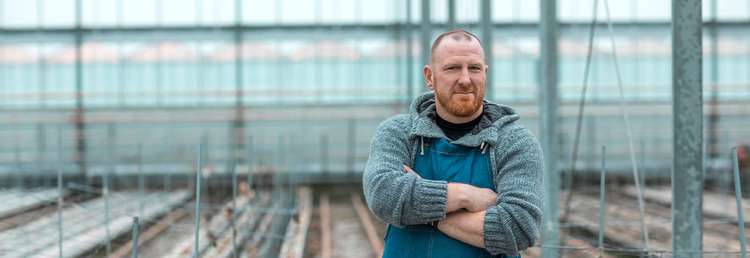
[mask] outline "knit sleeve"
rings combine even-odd
[[[499,196],[496,205],[487,209],[484,222],[484,242],[488,251],[493,254],[499,254],[503,253],[510,256],[516,256],[520,251],[532,246],[539,237],[539,232],[544,204],[543,181],[543,157],[541,149],[535,137],[524,128],[519,126],[512,129],[502,137],[500,146],[494,149],[496,158],[494,172],[494,182]]]
[[[409,137],[409,116],[401,115],[385,120],[378,128],[372,140],[369,157],[363,177],[363,185],[365,197],[369,208],[379,219],[392,225],[402,227],[406,225],[421,224],[445,218],[445,208],[447,197],[447,182],[423,179],[419,179],[415,174],[406,173],[403,166],[411,164],[411,141]]]

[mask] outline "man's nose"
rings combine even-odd
[[[461,72],[458,79],[458,84],[464,86],[464,85],[468,85],[471,83],[470,74],[468,68],[464,68]]]

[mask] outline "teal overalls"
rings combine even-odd
[[[489,156],[482,148],[453,145],[440,138],[425,139],[422,148],[429,147],[418,153],[413,170],[425,179],[440,180],[470,184],[479,187],[495,190]],[[459,241],[450,237],[428,225],[409,225],[403,228],[396,227],[389,225],[385,238],[386,243],[382,257],[508,257],[504,254],[493,256],[485,250]]]

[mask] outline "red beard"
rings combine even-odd
[[[465,89],[458,88],[456,92],[472,92],[473,94],[469,96],[456,96],[451,92],[444,92],[436,90],[435,94],[440,105],[453,115],[459,117],[467,117],[476,113],[483,103],[483,94],[480,93],[473,87]]]

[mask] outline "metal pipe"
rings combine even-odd
[[[599,234],[598,239],[599,257],[602,257],[604,248],[603,245],[603,239],[604,231],[603,233],[604,223],[604,214],[605,192],[605,169],[606,151],[606,147],[602,145],[601,153],[602,157],[601,158],[601,163],[600,186],[600,201],[599,224]]]
[[[237,176],[235,166],[236,168],[236,160],[233,155],[231,159],[231,164],[230,166],[232,178],[232,192],[233,196],[232,203],[232,252],[233,258],[237,258],[236,238],[237,232],[236,225],[236,221],[237,209],[236,205],[237,193]]]
[[[20,156],[20,150],[18,146],[16,146],[15,149],[15,160],[17,169],[18,169],[17,173],[16,184],[19,192],[23,187],[23,167]]]
[[[248,167],[247,174],[247,179],[246,177],[247,183],[248,191],[251,191],[252,189],[253,166],[253,162],[252,158],[253,152],[253,136],[248,136],[248,140],[247,149],[248,149],[247,154],[248,155],[247,160]]]
[[[199,236],[200,214],[200,194],[201,174],[202,144],[200,144],[198,149],[197,160],[196,183],[196,206],[195,211],[196,209],[195,218],[195,233],[194,258],[198,258],[199,252]]]
[[[493,67],[493,41],[492,30],[493,26],[492,21],[492,15],[491,0],[482,0],[480,7],[481,21],[482,38],[485,58],[485,63],[491,70]],[[493,83],[494,82],[493,78],[495,73],[489,72],[486,79],[486,88],[485,99],[495,99],[493,94],[494,90]]]
[[[58,241],[59,257],[62,258],[63,256],[63,247],[62,249],[63,241],[62,213],[63,199],[63,192],[62,187],[63,183],[62,174],[62,143],[61,126],[58,125],[57,130],[57,168],[58,198],[57,202],[58,214]]]
[[[635,156],[632,132],[629,120],[629,116],[625,101],[624,91],[620,74],[619,64],[617,58],[617,54],[612,23],[608,5],[608,0],[604,0],[604,4],[608,27],[612,49],[612,59],[614,64],[617,83],[620,95],[620,102],[625,124],[633,176],[638,195],[639,217],[642,229],[642,237],[643,235],[646,250],[650,250],[650,244],[647,227],[644,220],[644,205],[643,194],[639,183],[640,179],[638,168]]]
[[[540,43],[541,48],[540,73],[541,80],[539,85],[540,95],[540,126],[542,138],[541,145],[545,158],[544,183],[545,195],[552,200],[545,203],[542,226],[542,237],[541,242],[542,246],[558,246],[559,235],[558,203],[556,199],[559,194],[559,186],[560,178],[557,166],[559,157],[557,148],[559,143],[558,123],[557,62],[557,33],[556,0],[542,0],[540,6]],[[542,248],[542,257],[558,257],[557,248]]]
[[[243,42],[242,27],[242,0],[235,0],[235,25],[234,29],[235,53],[235,110],[234,133],[235,140],[232,143],[234,150],[241,149],[244,137],[244,129],[245,125],[244,114],[245,108],[244,101],[243,55],[243,50],[242,46]],[[238,157],[233,157],[231,158],[235,159]]]
[[[740,235],[740,240],[742,255],[743,258],[747,258],[746,251],[746,243],[744,226],[744,218],[743,216],[742,205],[741,188],[739,171],[738,158],[737,147],[732,148],[733,167],[734,181],[735,191],[737,203],[739,231]]]
[[[114,153],[113,149],[114,145],[114,127],[112,123],[109,123],[107,128],[108,136],[107,152],[106,165],[106,169],[102,170],[102,180],[105,210],[105,224],[106,256],[109,257],[111,252],[110,227],[109,221],[110,217],[109,196],[109,174],[113,168],[112,160],[114,157]]]
[[[672,202],[672,248],[676,255],[688,257],[700,257],[702,248],[702,191],[703,187],[702,136],[702,71],[702,29],[701,0],[696,0],[672,1],[672,50],[673,72],[672,76],[673,90],[673,139]]]
[[[347,129],[348,127],[348,134],[347,132],[348,137],[347,144],[347,173],[354,173],[354,169],[356,154],[355,156],[356,148],[356,121],[353,119],[349,119]]]
[[[456,0],[448,0],[448,26],[448,30],[452,30],[456,29],[456,10],[455,12],[456,4]]]
[[[589,35],[586,60],[585,64],[581,97],[579,104],[579,110],[577,119],[573,150],[570,165],[571,168],[569,173],[566,173],[565,183],[567,190],[564,209],[561,220],[566,222],[570,211],[570,205],[572,197],[573,181],[573,177],[576,171],[577,158],[584,110],[588,83],[589,73],[591,69],[591,61],[593,49],[593,42],[597,20],[598,0],[594,0],[593,7],[593,16],[591,25],[589,31]]]
[[[86,146],[83,101],[83,83],[82,50],[83,39],[82,18],[82,0],[76,0],[75,39],[75,79],[76,77],[75,111],[74,122],[76,126],[76,142],[77,154],[76,159],[80,172],[82,175],[86,173]]]
[[[408,110],[410,104],[413,98],[413,66],[413,39],[412,16],[412,0],[406,0],[406,21],[405,25],[406,37],[406,84],[406,99],[404,102],[405,110]]]
[[[431,13],[430,0],[422,0],[421,3],[422,4],[421,9],[421,26],[420,24],[421,34],[420,42],[421,50],[421,55],[422,63],[419,65],[428,65],[430,61],[431,37],[432,30],[431,23]]]
[[[138,221],[139,217],[135,216],[137,217],[133,217],[133,234],[132,245],[133,247],[131,253],[132,251],[132,258],[137,258],[138,256],[138,235],[139,235],[138,231],[139,223]]]
[[[145,185],[143,171],[143,162],[142,147],[142,143],[139,143],[137,149],[138,147],[138,167],[137,171],[138,175],[139,195],[139,217],[143,217],[145,193]]]

